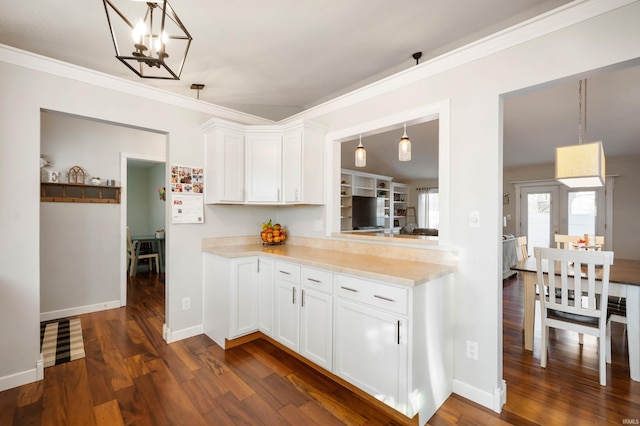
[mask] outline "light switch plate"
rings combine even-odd
[[[474,228],[479,228],[480,226],[480,216],[478,211],[473,211],[469,213],[469,227]]]

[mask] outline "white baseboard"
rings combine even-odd
[[[502,379],[502,388],[498,388],[494,389],[493,393],[487,392],[460,381],[454,379],[453,384],[453,392],[461,396],[486,407],[497,413],[501,412],[503,406],[506,402],[506,382]]]
[[[0,378],[0,392],[30,383],[34,382],[42,378],[38,379],[38,367],[36,366],[35,368],[24,371],[6,376]]]
[[[42,353],[41,353],[37,361],[36,366],[36,379],[39,381],[44,379],[44,361]]]
[[[40,321],[47,321],[62,318],[83,314],[121,307],[120,300],[116,300],[112,301],[104,302],[92,305],[88,305],[64,309],[55,311],[43,312],[40,315]]]
[[[204,325],[202,324],[177,331],[173,331],[165,324],[163,327],[163,332],[166,343],[170,343],[184,339],[202,334],[204,333]]]

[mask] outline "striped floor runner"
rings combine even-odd
[[[85,356],[81,324],[79,317],[72,319],[64,319],[48,322],[41,322],[41,352],[43,356],[44,363],[44,367],[47,367],[82,358]]]

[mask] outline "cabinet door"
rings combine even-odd
[[[218,129],[206,135],[205,156],[205,193],[206,203],[240,203],[244,201],[244,137],[241,132],[228,129]]]
[[[298,129],[287,133],[283,136],[283,181],[284,203],[299,203],[303,201],[302,187],[303,171],[302,164],[303,154],[302,147],[303,141],[302,139],[303,135],[302,130]]]
[[[265,203],[268,202],[280,202],[282,197],[281,193],[282,177],[282,137],[278,134],[250,134],[246,136],[245,152],[246,156],[247,196],[247,202]]]
[[[258,330],[259,318],[259,310],[258,306],[259,296],[259,283],[257,269],[257,258],[250,258],[233,261],[234,272],[229,285],[231,285],[231,313],[230,336],[231,338],[250,333]]]
[[[308,359],[331,372],[332,348],[333,337],[332,332],[333,328],[332,324],[333,312],[333,296],[329,294],[324,293],[303,287],[301,296],[300,321],[301,325],[300,342],[300,353]]]
[[[272,338],[273,334],[274,300],[274,261],[267,259],[259,259],[259,279],[260,283],[259,310],[259,331]]]
[[[280,279],[276,279],[275,284],[275,288],[274,333],[273,338],[284,345],[298,352],[299,350],[299,333],[300,327],[299,316],[300,308],[299,310],[300,285]]]
[[[407,355],[408,349],[407,320],[403,317],[388,313],[340,298],[336,298],[336,327],[334,373],[391,406],[402,409],[407,401]]]

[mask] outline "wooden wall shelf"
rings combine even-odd
[[[87,203],[103,203],[120,204],[120,198],[121,188],[112,186],[96,185],[63,183],[41,182],[41,202],[64,202]]]

